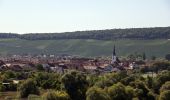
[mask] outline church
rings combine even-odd
[[[115,44],[113,49],[111,63],[103,69],[105,70],[103,71],[108,72],[116,72],[122,70],[121,65],[121,63],[119,59],[116,55],[116,53]]]
[[[116,55],[115,44],[113,50],[112,54],[112,58],[111,63],[112,65],[116,65],[120,63],[120,61]]]

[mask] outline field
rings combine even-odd
[[[0,39],[0,53],[1,55],[12,54],[22,54],[26,53],[35,54],[39,54],[43,53],[50,54],[68,54],[92,57],[97,56],[111,56],[112,50],[114,45],[116,45],[116,49],[117,55],[122,56],[127,56],[128,54],[132,54],[136,52],[141,53],[145,52],[148,57],[155,56],[159,57],[163,57],[167,54],[170,53],[170,40],[127,40],[129,39],[122,40],[124,39],[111,41],[97,40],[84,40],[80,39],[60,40],[37,40],[31,41],[31,40],[11,39]]]
[[[17,92],[0,92],[0,100],[4,100],[6,96],[7,97],[13,97],[17,96]]]

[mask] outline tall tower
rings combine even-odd
[[[117,60],[117,58],[115,48],[115,44],[114,46],[112,55],[112,59],[111,64],[114,64]]]

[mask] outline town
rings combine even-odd
[[[94,97],[97,99],[90,99],[91,100],[98,100],[99,98],[103,98],[100,100],[111,100],[112,95],[119,95],[119,97],[112,97],[116,100],[130,100],[135,97],[137,100],[141,98],[146,98],[146,100],[156,100],[156,98],[161,98],[162,95],[158,96],[159,89],[156,88],[162,86],[160,89],[164,88],[168,84],[170,77],[170,72],[169,74],[170,65],[169,61],[164,59],[162,60],[158,59],[158,60],[153,59],[149,60],[144,57],[139,59],[123,59],[118,57],[116,53],[117,50],[115,46],[113,46],[113,50],[111,54],[111,58],[89,58],[74,56],[62,55],[64,56],[47,55],[43,54],[43,55],[34,56],[30,55],[15,55],[3,57],[0,57],[0,100],[14,100],[12,99],[21,100],[26,100],[24,99],[32,100],[36,99],[37,100],[80,100],[81,97],[84,100],[88,100],[89,95],[103,94],[108,97]],[[104,93],[104,88],[109,89],[113,89],[111,92]],[[121,93],[127,92],[124,95],[117,93],[113,94],[111,93],[115,91],[123,92]],[[126,89],[130,89],[130,93],[128,93]],[[138,91],[147,91],[141,93]],[[98,89],[102,89],[99,93]],[[98,91],[94,94],[93,91]],[[151,92],[153,94],[147,94]],[[60,97],[62,99],[56,99]],[[88,90],[87,86],[90,87]],[[114,90],[113,86],[116,88]],[[47,98],[49,99],[42,99]]]
[[[44,55],[34,56],[28,55],[26,56],[14,55],[10,57],[0,57],[0,69],[1,71],[10,70],[19,72],[22,71],[27,71],[36,70],[36,65],[41,65],[45,71],[55,72],[60,73],[64,73],[64,71],[69,70],[76,70],[89,73],[101,73],[114,72],[118,72],[124,70],[128,70],[139,69],[139,67],[143,67],[146,66],[151,65],[152,62],[150,61],[147,62],[142,60],[134,61],[136,60],[128,60],[122,59],[124,60],[119,60],[119,56],[118,58],[116,54],[116,49],[114,45],[113,51],[111,55],[112,57],[111,59],[93,58],[84,58],[68,56],[64,56]]]
[[[170,0],[0,0],[0,83],[0,100],[170,100],[170,12]]]

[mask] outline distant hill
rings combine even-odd
[[[0,33],[0,38],[16,38],[30,40],[53,40],[70,39],[88,39],[103,40],[107,40],[124,39],[142,39],[146,40],[151,39],[169,39],[170,37],[170,27],[157,27],[153,28],[136,28],[122,29],[118,29],[100,30],[82,31],[71,32],[59,33],[42,33],[44,34],[33,33],[23,34],[23,35],[12,33]]]
[[[126,56],[130,54],[138,53],[142,54],[144,51],[146,54],[146,56],[150,58],[152,56],[163,57],[167,54],[170,53],[170,40],[166,39],[143,40],[141,40],[123,39],[111,40],[104,40],[84,39],[72,39],[52,40],[33,40],[35,41],[30,40],[18,39],[12,38],[8,38],[10,39],[0,39],[0,53],[1,55],[14,54],[43,54],[41,53],[50,54],[59,54],[57,55],[66,54],[77,55],[89,57],[100,56],[111,56],[114,43],[116,46],[116,51],[118,56]]]
[[[139,53],[141,54],[145,52],[148,57],[155,56],[159,57],[163,57],[167,54],[170,53],[170,27],[157,27],[155,28],[142,28],[120,29],[101,30],[83,31],[72,32],[58,33],[47,33],[39,34],[35,33],[23,34],[24,35],[13,33],[0,33],[0,54],[2,55],[13,54],[43,54],[41,53],[48,54],[56,54],[60,55],[63,54],[67,54],[85,56],[91,57],[98,56],[111,56],[112,50],[114,44],[116,45],[117,53],[120,56],[126,56],[130,54]]]

